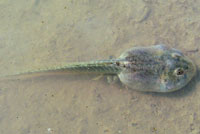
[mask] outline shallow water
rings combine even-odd
[[[125,0],[121,1],[111,0],[86,0],[78,1],[70,0],[44,1],[36,0],[32,1],[20,0],[13,1],[7,0],[1,0],[0,5],[0,71],[1,75],[12,74],[23,71],[54,66],[59,66],[67,62],[76,61],[86,61],[100,59],[108,59],[110,56],[117,57],[125,50],[134,46],[146,46],[163,43],[183,51],[189,51],[198,49],[200,41],[200,1],[193,0],[189,1],[183,0],[178,1],[172,0],[165,1],[145,0]],[[156,134],[196,134],[200,133],[200,104],[199,100],[200,96],[200,76],[198,72],[193,81],[181,90],[173,93],[164,94],[152,93],[144,93],[128,90],[122,85],[118,83],[112,84],[108,84],[104,77],[95,81],[96,76],[90,75],[55,75],[24,79],[4,81],[0,81],[0,134],[7,134],[15,133],[26,134],[78,134],[76,133],[85,134],[145,134],[149,133]],[[193,59],[197,66],[200,67],[200,60],[199,62],[200,51],[188,53],[188,56]]]

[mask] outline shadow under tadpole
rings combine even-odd
[[[196,87],[196,85],[200,80],[200,75],[199,68],[197,68],[196,74],[188,84],[184,87],[183,88],[173,92],[164,93],[150,92],[144,92],[144,94],[148,94],[153,96],[162,97],[169,97],[173,98],[175,97],[177,98],[187,96],[191,94],[191,93],[195,91]]]

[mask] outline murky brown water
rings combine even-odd
[[[145,46],[163,43],[184,51],[199,49],[200,37],[200,1],[194,0],[189,1],[185,0],[176,1],[174,0],[162,0],[158,1],[152,0],[103,0],[99,1],[95,0],[84,0],[80,1],[68,0],[47,1],[35,0],[31,1],[21,0],[9,1],[11,0],[0,0],[0,71],[2,75],[52,66],[58,66],[67,62],[76,61],[84,61],[100,59],[106,59],[112,56],[117,57],[125,50],[134,46]],[[24,134],[121,134],[200,134],[200,77],[198,73],[193,81],[183,89],[177,92],[168,94],[142,93],[125,89],[121,84],[108,84],[104,78],[97,80],[93,79],[97,76],[81,75],[64,75],[48,76],[29,79],[4,81],[0,81],[0,134],[7,134],[17,133]],[[200,51],[189,54],[199,68],[200,64]]]

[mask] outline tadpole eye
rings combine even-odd
[[[179,68],[175,70],[175,74],[179,76],[184,74],[184,70],[180,68]]]

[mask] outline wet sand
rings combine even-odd
[[[0,3],[0,74],[4,75],[53,66],[59,66],[68,62],[77,61],[85,61],[101,59],[107,59],[110,57],[117,57],[126,50],[134,46],[147,46],[162,43],[183,51],[189,51],[198,49],[200,41],[200,1],[193,0],[189,1],[184,0],[178,1],[170,0],[166,1],[144,0],[123,0],[125,1],[103,0],[99,1],[95,0],[74,1],[72,0],[44,1],[36,0],[32,1],[20,0],[13,1],[3,0]],[[96,75],[55,75],[24,79],[20,79],[5,81],[0,81],[0,134],[7,134],[17,133],[24,134],[133,134],[200,134],[200,76],[198,72],[196,76],[186,87],[179,91],[172,93],[165,94],[151,93],[143,93],[129,90],[119,83],[107,84],[105,76],[95,81]],[[194,60],[195,64],[200,68],[200,51],[187,53],[189,57]]]

